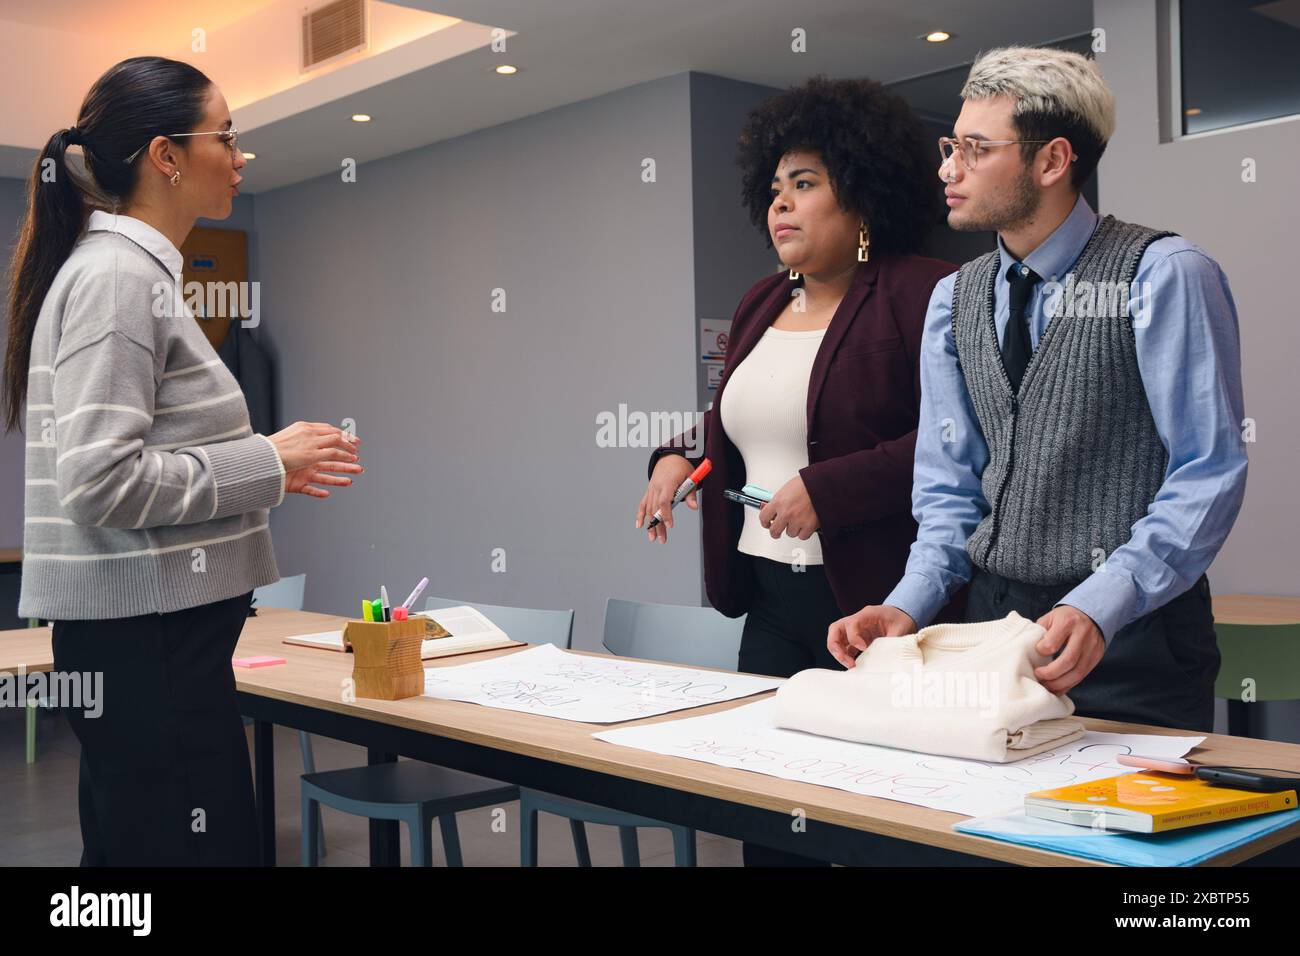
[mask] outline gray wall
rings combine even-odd
[[[768,248],[762,235],[753,227],[741,202],[740,170],[735,164],[737,139],[748,112],[778,89],[694,72],[690,76],[690,108],[694,258],[693,280],[696,305],[697,332],[690,359],[696,370],[696,408],[703,412],[711,406],[715,393],[707,388],[707,368],[699,359],[698,321],[705,319],[731,321],[742,295],[764,276],[774,272],[779,262],[775,251]],[[702,577],[699,582],[699,603],[708,604]]]
[[[747,212],[741,204],[740,169],[735,165],[737,139],[748,112],[779,90],[770,87],[731,80],[710,74],[690,73],[690,110],[695,257],[694,280],[697,314],[700,319],[731,320],[742,295],[760,279],[775,271],[780,262],[775,250],[768,248],[762,235],[750,223]],[[699,409],[705,409],[714,396],[707,388],[707,372],[698,359],[698,338],[693,352],[698,374]]]
[[[255,281],[259,279],[259,237],[257,229],[255,195],[241,195],[234,199],[230,216],[223,220],[210,220],[203,217],[196,222],[197,227],[237,230],[246,231],[248,244],[248,270],[250,280]],[[247,176],[249,172],[246,166],[244,172]],[[259,330],[254,329],[252,333],[257,334]]]
[[[1296,369],[1300,364],[1300,331],[1290,279],[1296,267],[1294,224],[1300,205],[1295,196],[1295,158],[1300,151],[1300,119],[1204,135],[1199,138],[1161,143],[1157,62],[1157,7],[1154,0],[1095,0],[1095,23],[1106,30],[1107,50],[1097,58],[1117,97],[1118,127],[1098,170],[1102,207],[1121,218],[1176,231],[1200,246],[1221,264],[1231,285],[1240,321],[1246,415],[1257,421],[1257,441],[1247,446],[1250,463],[1246,499],[1231,536],[1208,573],[1215,593],[1300,594],[1293,543],[1300,538],[1300,510],[1295,503],[1295,474],[1300,438],[1300,419],[1295,415]],[[1274,737],[1300,740],[1300,707],[1272,708],[1264,730]],[[1242,183],[1242,160],[1257,160],[1257,182]]]
[[[308,572],[306,604],[316,610],[357,614],[357,602],[385,583],[399,600],[422,574],[431,577],[429,594],[502,604],[576,609],[575,646],[597,647],[606,596],[698,604],[700,572],[697,516],[683,517],[667,547],[649,545],[633,527],[635,505],[644,490],[648,448],[597,448],[597,414],[602,411],[692,411],[696,402],[689,77],[679,74],[361,166],[355,184],[329,176],[256,196],[264,340],[272,345],[280,370],[282,421],[355,419],[368,471],[357,485],[324,502],[296,496],[274,512],[273,529],[282,573]],[[657,183],[641,182],[641,161],[656,159]],[[490,310],[497,287],[508,295],[505,314]],[[492,571],[493,548],[505,550],[506,573]]]
[[[23,532],[23,513],[25,438],[19,431],[0,433],[0,548],[21,547]],[[0,302],[6,310],[8,303],[7,275],[19,224],[25,208],[25,183],[17,179],[0,178],[0,235],[4,238],[0,249]],[[0,357],[7,337],[7,319],[0,320]],[[0,608],[0,620],[7,621],[17,610],[10,608]]]

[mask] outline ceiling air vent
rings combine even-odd
[[[368,47],[368,0],[336,0],[305,12],[302,19],[302,71],[309,71],[325,63]]]

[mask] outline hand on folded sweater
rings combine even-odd
[[[1104,637],[1095,622],[1086,614],[1073,606],[1062,604],[1055,607],[1035,622],[1047,632],[1036,644],[1036,651],[1049,657],[1060,651],[1056,659],[1034,670],[1035,677],[1050,691],[1057,694],[1065,694],[1083,680],[1099,663],[1106,649]]]
[[[877,637],[913,635],[917,630],[915,622],[905,611],[889,605],[868,605],[855,614],[834,621],[828,630],[827,647],[834,658],[846,668],[853,668],[858,655]]]
[[[974,623],[933,625],[913,634],[878,636],[847,672],[812,667],[792,676],[776,692],[773,719],[776,727],[839,739],[923,753],[1000,763],[1021,759],[1078,739],[1085,732],[1068,697],[1051,692],[1033,673],[1052,663],[1040,649],[1046,637],[1045,629],[1012,611],[1004,619]]]

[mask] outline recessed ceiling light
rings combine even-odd
[[[501,75],[512,75],[518,72],[518,68],[512,65],[505,64],[496,67],[495,72]]]
[[[351,119],[355,122],[361,123],[370,122],[372,118],[369,114],[359,113],[351,115]]]
[[[1192,107],[1185,110],[1185,115],[1190,116],[1194,116],[1202,114],[1202,109],[1197,107]]]
[[[242,156],[247,160],[251,160],[256,158],[256,153],[248,151],[243,151]]]
[[[939,30],[925,34],[923,37],[927,42],[938,43],[944,42],[950,39],[953,35],[945,31]]]

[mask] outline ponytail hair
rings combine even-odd
[[[130,58],[115,65],[96,81],[82,103],[76,126],[53,133],[41,151],[28,180],[27,207],[9,267],[9,297],[2,391],[4,431],[20,428],[25,400],[32,341],[40,309],[56,275],[73,250],[95,205],[116,209],[130,200],[137,186],[145,147],[156,137],[193,131],[203,117],[212,82],[198,69],[180,61],[151,56]],[[81,147],[87,178],[75,174],[66,156],[70,146]],[[140,154],[129,165],[125,160],[138,150]]]

